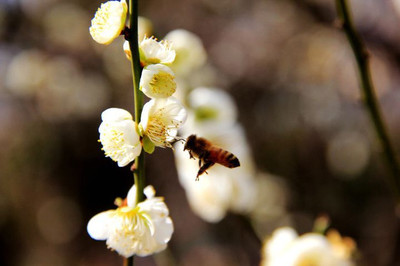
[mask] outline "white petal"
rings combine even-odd
[[[144,104],[142,111],[141,116],[140,124],[144,131],[147,129],[148,121],[150,117],[151,111],[152,110],[155,103],[155,100],[153,99]]]
[[[113,122],[117,122],[125,120],[131,120],[133,119],[131,114],[127,111],[123,109],[119,108],[109,108],[102,112],[101,116],[102,120],[102,121]]]
[[[154,198],[154,197],[156,193],[156,192],[153,186],[149,185],[145,187],[143,192],[144,192],[145,195],[147,199],[151,199]]]
[[[112,218],[114,212],[113,210],[109,210],[109,211],[102,212],[96,215],[89,220],[87,227],[87,231],[92,238],[96,240],[106,240],[110,234],[109,229],[110,222]]]
[[[293,228],[287,227],[283,227],[274,231],[273,235],[272,236],[268,241],[268,243],[265,247],[266,256],[271,257],[275,256],[279,254],[288,247],[288,245],[292,243],[298,236],[296,232]]]
[[[138,205],[140,209],[144,211],[150,215],[152,219],[162,219],[166,218],[169,214],[169,211],[167,206],[161,197],[155,197],[157,198],[148,199],[144,201],[139,203]]]
[[[160,223],[157,223],[156,226],[157,230],[154,236],[154,237],[158,243],[160,243],[164,244],[168,243],[171,238],[174,228],[172,220],[169,216]]]
[[[136,187],[137,186],[133,185],[128,192],[127,197],[127,206],[133,208],[136,206]]]

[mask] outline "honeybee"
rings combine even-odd
[[[184,147],[184,151],[187,150],[189,151],[190,158],[198,157],[199,161],[199,167],[200,167],[195,180],[197,181],[199,180],[199,176],[205,172],[208,173],[205,171],[216,163],[229,168],[234,168],[240,166],[240,163],[237,157],[232,153],[212,144],[211,142],[204,138],[198,137],[195,135],[190,135],[186,140]]]

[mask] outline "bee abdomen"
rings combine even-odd
[[[232,153],[222,149],[220,149],[220,151],[218,153],[218,158],[217,162],[224,166],[228,167],[229,168],[234,168],[240,166],[240,163],[237,157],[233,154]]]
[[[231,153],[230,153],[227,158],[228,165],[227,166],[227,167],[232,168],[234,168],[240,166],[240,163],[237,157]]]

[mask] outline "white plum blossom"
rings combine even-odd
[[[179,76],[186,76],[196,69],[200,68],[206,63],[207,59],[207,54],[200,38],[194,34],[186,30],[181,29],[177,29],[170,32],[165,36],[165,40],[168,40],[172,45],[176,53],[176,57],[171,66],[172,70]]]
[[[106,240],[107,247],[114,250],[124,257],[129,257],[134,255],[141,256],[146,256],[165,250],[174,230],[173,223],[170,217],[168,208],[164,202],[162,197],[155,197],[155,189],[151,186],[147,186],[144,190],[147,199],[140,203],[136,204],[136,188],[134,184],[128,193],[126,204],[115,209],[102,212],[92,217],[87,226],[87,230],[90,236],[96,240]]]
[[[174,49],[172,49],[170,44],[166,41],[162,40],[163,41],[158,41],[153,37],[148,38],[144,36],[144,39],[140,41],[139,46],[140,61],[143,66],[154,64],[171,64],[175,59],[176,54]],[[128,59],[131,59],[131,53],[129,43],[125,40],[123,47],[125,53]]]
[[[283,265],[288,266],[306,265],[321,266],[352,266],[354,264],[348,256],[343,256],[343,253],[338,253],[334,244],[332,244],[328,238],[321,234],[313,233],[307,233],[299,237],[295,230],[289,227],[283,227],[274,231],[271,238],[267,240],[264,244],[262,252],[263,259],[260,266],[279,266]]]
[[[94,17],[91,22],[91,26],[89,29],[90,34],[95,41],[101,44],[110,44],[114,39],[118,37],[125,26],[126,19],[127,13],[127,4],[125,0],[119,1],[109,1],[105,3],[101,4],[100,8],[96,12]]]
[[[145,67],[142,72],[140,82],[140,90],[147,96],[151,98],[166,98],[171,96],[176,90],[177,85],[174,79],[175,77],[174,72],[168,67],[162,64],[153,64]]]
[[[141,152],[142,147],[140,142],[140,138],[137,132],[135,123],[132,118],[131,114],[126,110],[118,108],[109,108],[101,114],[102,122],[99,127],[100,139],[106,156],[117,162],[120,167],[125,166],[136,158]]]
[[[175,97],[169,97],[167,98],[152,99],[144,105],[141,116],[141,120],[139,127],[142,134],[148,137],[155,146],[164,147],[172,147],[170,143],[175,139],[178,130],[185,121],[187,116],[187,112],[181,103]]]

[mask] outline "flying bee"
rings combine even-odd
[[[184,147],[184,151],[187,150],[189,151],[190,158],[198,157],[199,161],[199,167],[200,167],[195,180],[197,181],[199,180],[199,176],[205,172],[208,173],[205,171],[216,163],[229,168],[234,168],[240,166],[240,163],[237,157],[232,153],[212,144],[211,142],[204,138],[198,137],[195,135],[191,135],[186,139],[186,143]]]

